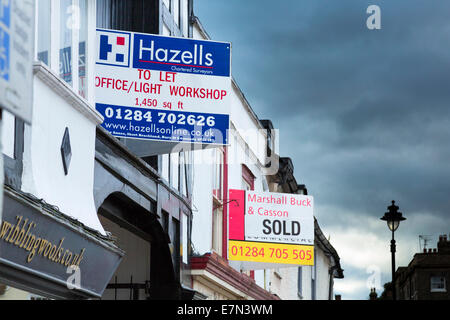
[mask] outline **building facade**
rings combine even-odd
[[[307,194],[306,188],[297,184],[294,176],[292,160],[288,158],[280,158],[278,153],[279,139],[271,121],[259,119],[234,79],[233,82],[232,103],[230,117],[230,145],[222,149],[200,150],[194,152],[194,174],[201,179],[195,179],[193,197],[192,244],[191,271],[193,289],[200,292],[208,299],[287,299],[291,300],[302,299],[333,299],[333,278],[343,278],[343,271],[340,266],[339,257],[336,251],[323,235],[316,220],[315,223],[315,247],[316,257],[315,266],[311,267],[247,270],[241,262],[227,260],[228,218],[228,192],[232,189],[299,194]],[[193,37],[200,39],[211,39],[198,18],[194,17]]]
[[[343,270],[340,264],[340,259],[338,253],[324,235],[318,223],[317,219],[314,218],[314,266],[308,266],[281,268],[265,271],[268,275],[271,290],[283,299],[292,300],[334,300],[334,279],[340,279],[344,278]],[[294,175],[294,167],[291,158],[284,157],[279,159],[279,169],[277,173],[268,177],[270,192],[298,194],[308,195],[308,191],[305,185],[298,184]],[[268,120],[261,121],[267,129],[273,128],[272,123]]]
[[[446,235],[441,235],[437,244],[437,248],[431,249],[426,249],[421,253],[416,253],[407,267],[399,267],[396,272],[396,281],[397,299],[402,300],[450,300],[450,292],[448,287],[450,279],[450,242]]]
[[[189,260],[182,256],[183,250],[189,247],[192,185],[192,168],[188,161],[189,153],[169,154],[158,149],[171,150],[171,145],[146,144],[143,148],[149,152],[142,154],[142,144],[127,145],[127,141],[113,137],[100,126],[104,118],[95,110],[95,77],[96,27],[187,37],[191,32],[188,16],[192,6],[191,1],[44,0],[37,0],[35,4],[36,12],[36,32],[34,63],[33,121],[31,126],[5,112],[3,118],[3,148],[5,164],[5,200],[0,251],[0,282],[5,286],[1,298],[89,298],[112,299],[171,299],[190,298],[193,294],[183,277]],[[34,237],[52,244],[43,248],[42,257],[36,253],[31,265],[13,260],[21,244],[16,234],[26,233],[28,226]],[[71,252],[72,260],[67,259],[67,266],[78,263],[81,275],[81,288],[68,288],[66,266],[57,265],[59,250],[69,244],[68,238],[75,247],[81,247],[80,252]],[[47,266],[45,259],[54,258],[55,266]],[[18,216],[19,209],[30,214]],[[62,235],[53,239],[51,232]]]
[[[96,28],[111,29],[208,40],[208,34],[194,13],[192,0],[35,0],[35,48],[33,58],[33,116],[31,126],[5,111],[2,115],[2,138],[5,181],[3,216],[0,228],[0,299],[103,299],[107,300],[180,299],[332,299],[334,279],[343,277],[338,255],[315,222],[315,267],[245,270],[240,262],[227,261],[228,213],[228,190],[234,189],[301,194],[307,194],[306,188],[297,184],[294,175],[292,161],[278,155],[279,137],[270,120],[259,119],[235,80],[231,79],[231,98],[229,144],[223,147],[179,149],[175,143],[133,140],[114,137],[101,126],[103,119],[95,107],[95,84]]]

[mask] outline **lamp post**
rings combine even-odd
[[[396,300],[395,271],[395,261],[396,243],[394,237],[394,233],[398,228],[401,221],[406,220],[402,215],[402,213],[398,211],[399,207],[395,205],[395,201],[393,199],[392,205],[387,207],[389,211],[385,213],[381,220],[386,221],[389,229],[392,233],[391,247],[392,273],[392,294],[393,300]]]

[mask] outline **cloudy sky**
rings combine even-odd
[[[344,299],[367,299],[370,291],[366,282],[381,286],[390,279],[389,230],[380,219],[392,199],[396,200],[407,219],[396,232],[397,246],[397,265],[407,265],[419,248],[419,235],[433,235],[430,247],[435,247],[439,235],[450,231],[450,1],[400,0],[395,1],[363,0],[284,0],[280,1],[258,0],[194,0],[194,11],[213,40],[233,42],[233,75],[260,119],[271,119],[275,127],[280,129],[280,154],[293,158],[296,180],[307,185],[309,193],[315,197],[316,215],[323,230],[339,253],[344,271],[345,279],[335,281],[335,294],[341,293]],[[381,10],[381,30],[369,30],[366,25],[368,5],[378,5]]]

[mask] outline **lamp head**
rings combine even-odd
[[[391,205],[387,207],[389,211],[385,213],[383,217],[379,219],[386,221],[389,229],[394,232],[397,230],[401,221],[405,220],[407,219],[402,216],[402,213],[398,211],[399,207],[395,205],[395,201],[393,200]]]

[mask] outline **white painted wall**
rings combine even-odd
[[[316,250],[316,268],[317,268],[316,272],[317,276],[316,281],[317,282],[316,287],[316,300],[327,300],[329,295],[329,270],[331,266],[331,262],[329,258],[325,254],[322,250]]]
[[[293,267],[274,269],[268,270],[270,277],[270,285],[268,289],[273,293],[277,294],[283,300],[312,300],[312,276],[313,268],[310,266],[302,266],[302,289],[300,295],[298,293],[298,267]],[[324,253],[321,249],[316,246],[315,248],[316,262],[316,300],[327,300],[329,292],[329,276],[328,271],[331,265],[331,261]]]
[[[96,126],[98,122],[93,115],[90,119],[86,114],[99,114],[94,110],[84,114],[71,103],[55,91],[55,85],[51,87],[35,75],[34,82],[34,93],[32,126],[25,126],[22,190],[43,199],[48,203],[57,206],[61,212],[78,220],[87,226],[97,230],[104,234],[104,230],[98,219],[93,198],[93,184]],[[72,154],[68,175],[65,175],[60,150],[64,133],[66,127],[69,128],[70,139]]]
[[[312,272],[313,268],[310,266],[303,266],[302,269],[302,290],[301,295],[303,300],[311,300],[312,298],[312,290],[311,286]]]

